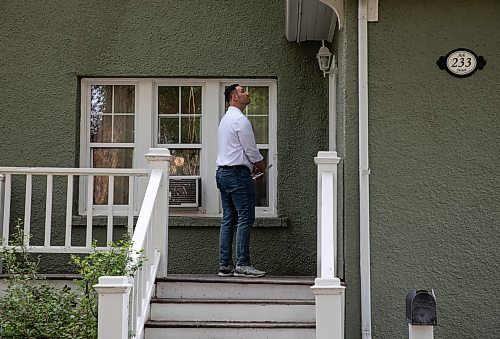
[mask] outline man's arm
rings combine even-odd
[[[240,142],[242,146],[244,152],[250,161],[262,172],[264,172],[266,168],[263,158],[258,149],[255,140],[255,138],[251,124],[247,118],[243,118],[238,121],[238,129],[237,134]]]

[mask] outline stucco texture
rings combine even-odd
[[[209,77],[276,78],[278,86],[278,213],[288,220],[286,227],[276,228],[256,227],[252,235],[252,251],[254,264],[274,275],[314,275],[316,266],[316,169],[313,159],[317,152],[327,148],[327,81],[318,69],[315,55],[320,46],[318,42],[291,44],[285,38],[285,1],[259,1],[242,2],[223,1],[113,1],[21,1],[0,3],[0,145],[0,166],[41,166],[78,167],[80,135],[80,79],[86,77],[165,77],[202,78]],[[218,227],[173,227],[170,231],[170,271],[177,273],[215,273],[217,268]],[[34,229],[43,229],[43,194],[34,206]],[[24,195],[21,187],[13,201],[13,216],[22,215]],[[64,211],[53,218],[61,224],[52,231],[55,238],[63,237]],[[54,201],[54,209],[64,210],[64,189]],[[65,266],[62,260],[59,265],[50,264],[50,271]],[[76,225],[75,234],[82,234]]]
[[[379,2],[379,22],[369,24],[369,80],[370,196],[372,304],[373,338],[404,338],[409,334],[405,316],[405,296],[412,288],[434,290],[437,298],[438,325],[433,332],[437,338],[497,338],[500,328],[498,306],[500,302],[498,287],[500,276],[499,252],[500,188],[500,160],[498,153],[500,148],[499,81],[500,38],[498,32],[500,28],[500,4],[496,1],[414,1],[388,0]],[[439,57],[456,48],[468,48],[487,59],[486,67],[467,78],[456,78],[439,69],[436,64]]]

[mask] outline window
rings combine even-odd
[[[276,84],[275,80],[213,79],[83,79],[82,84],[81,167],[143,168],[147,166],[144,156],[150,147],[167,147],[173,156],[170,167],[170,202],[172,214],[195,214],[217,215],[221,213],[219,194],[215,182],[217,147],[217,126],[227,107],[223,97],[225,87],[235,82],[247,87],[252,101],[244,113],[252,123],[258,147],[269,164],[275,164],[262,181],[256,182],[257,215],[276,215]],[[107,177],[95,177],[94,182],[94,214],[107,205]],[[117,177],[114,184],[115,194],[113,205],[125,204],[128,200],[128,181]],[[144,193],[145,181],[135,188]],[[81,205],[81,214],[86,213]]]

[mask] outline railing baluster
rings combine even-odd
[[[87,187],[87,207],[86,240],[86,246],[89,250],[90,249],[92,244],[92,234],[93,220],[92,222],[93,217],[92,212],[93,214],[93,199],[94,191],[93,193],[94,176],[89,174],[88,178]]]
[[[52,204],[53,182],[53,175],[49,174],[47,176],[47,181],[46,202],[46,206],[45,229],[45,235],[44,246],[49,247],[50,247],[51,234],[52,212]]]
[[[9,241],[9,236],[10,214],[11,192],[12,179],[12,175],[10,174],[6,174],[5,177],[5,187],[4,185],[5,193],[4,199],[3,222],[3,240],[7,245]]]
[[[142,281],[140,272],[139,270],[135,278],[136,281],[134,285],[135,289],[136,289],[135,298],[136,312],[136,316],[139,317],[142,315],[142,307],[138,307],[137,305],[141,305],[141,286],[142,288],[141,279]]]
[[[137,321],[139,316],[138,311],[137,301],[138,299],[138,274],[136,274],[133,279],[134,284],[133,291],[132,303],[133,307],[133,311],[132,324],[131,329],[132,327],[132,332],[136,333],[137,325]]]
[[[25,246],[29,246],[30,230],[31,209],[32,197],[32,174],[27,174],[26,177],[26,183],[25,204],[24,227],[24,236],[23,243]]]
[[[109,175],[108,178],[108,205],[107,226],[107,244],[110,244],[113,240],[113,217],[114,195],[114,175]]]
[[[134,181],[135,177],[133,175],[129,175],[129,188],[128,195],[129,193],[128,200],[128,223],[127,227],[128,233],[131,236],[133,233],[134,210]]]
[[[149,256],[148,257],[148,259],[144,264],[143,269],[143,273],[146,282],[149,280],[151,267],[151,262],[154,258],[149,255],[150,254],[151,242],[151,236],[152,232],[148,232],[146,235],[144,246],[143,245],[145,255]],[[151,224],[149,227],[151,228]]]
[[[74,177],[71,173],[70,175],[68,175],[67,185],[66,210],[66,218],[65,241],[65,246],[67,247],[71,247],[72,220],[73,190],[73,185]],[[82,178],[82,176],[79,177]]]

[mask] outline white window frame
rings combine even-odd
[[[134,124],[134,145],[133,168],[146,168],[147,164],[144,156],[150,147],[158,147],[158,86],[202,86],[201,138],[200,173],[202,182],[201,189],[201,208],[177,208],[171,207],[171,215],[204,216],[220,216],[222,212],[219,192],[216,186],[215,180],[217,149],[217,131],[219,122],[224,114],[225,104],[223,94],[225,86],[235,83],[245,86],[269,86],[269,128],[268,135],[269,141],[268,162],[274,166],[268,172],[269,189],[268,194],[268,207],[256,207],[256,216],[269,217],[277,216],[277,84],[275,79],[213,79],[143,78],[139,79],[129,78],[83,78],[81,82],[81,114],[80,141],[80,167],[85,168],[91,167],[90,144],[90,85],[135,85],[136,105]],[[87,214],[85,203],[86,199],[86,186],[82,180],[80,184],[79,213],[83,215]],[[147,178],[139,178],[138,182],[134,187],[134,196],[143,198],[147,182]],[[93,215],[102,215],[107,213],[107,206],[93,206]],[[141,198],[136,202],[135,213],[138,214]],[[120,213],[119,205],[115,210]]]

